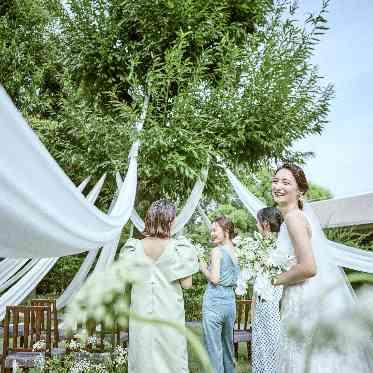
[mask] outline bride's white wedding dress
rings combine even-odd
[[[321,345],[313,336],[314,328],[320,320],[325,322],[338,323],[338,313],[345,307],[353,307],[355,303],[354,294],[346,280],[343,270],[338,267],[332,259],[327,241],[318,222],[310,208],[306,208],[304,212],[311,227],[312,235],[312,246],[317,268],[317,275],[299,284],[285,287],[281,304],[281,328],[280,351],[279,373],[367,373],[373,371],[370,367],[371,361],[364,350],[365,346],[357,346],[345,340],[337,346],[332,342],[325,341]],[[278,239],[278,249],[292,256],[294,255],[294,249],[287,230],[285,222],[281,227]],[[296,330],[301,332],[302,337],[298,338],[293,333],[289,333],[289,328],[296,326]],[[308,355],[310,356],[309,365],[305,363]],[[313,351],[310,355],[309,349]]]

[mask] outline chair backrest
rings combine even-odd
[[[86,323],[86,327],[89,337],[95,336],[97,340],[96,345],[96,350],[103,352],[105,348],[105,344],[104,343],[105,339],[105,335],[110,335],[110,339],[112,347],[114,348],[118,345],[120,345],[120,332],[119,327],[115,326],[109,329],[105,327],[104,323],[98,323],[92,320],[91,320]],[[86,349],[89,351],[94,349],[90,344],[86,344]]]
[[[54,347],[58,347],[59,339],[58,318],[56,302],[56,299],[32,299],[31,302],[31,306],[46,306],[50,308],[51,312],[52,321],[53,333],[53,345]],[[46,326],[45,323],[45,319],[43,317],[42,327],[44,331]]]
[[[237,300],[236,303],[236,319],[235,328],[238,330],[249,330],[250,328],[251,316],[251,309],[252,301],[250,300]]]
[[[46,344],[46,353],[50,353],[51,349],[51,315],[50,308],[45,306],[7,306],[4,320],[3,339],[3,356],[6,356],[10,351],[15,352],[28,352],[32,351],[33,344],[41,340],[45,340]],[[43,335],[42,323],[45,317],[46,318],[45,322],[46,326],[45,335]]]

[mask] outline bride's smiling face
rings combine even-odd
[[[275,202],[280,206],[284,206],[298,202],[299,189],[296,181],[291,171],[287,169],[283,168],[276,173],[272,179],[272,195]]]

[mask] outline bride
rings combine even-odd
[[[338,322],[336,315],[346,307],[354,306],[354,295],[345,279],[343,271],[332,260],[328,244],[317,219],[308,205],[303,206],[303,195],[308,191],[308,182],[302,169],[298,166],[291,164],[285,164],[276,171],[272,181],[272,195],[283,215],[284,221],[281,227],[278,239],[278,249],[295,258],[294,263],[290,270],[278,276],[274,281],[275,286],[284,285],[284,292],[281,304],[280,373],[301,373],[305,372],[316,373],[360,373],[371,372],[370,366],[371,362],[364,350],[363,346],[355,346],[345,341],[339,344],[331,342],[319,347],[314,339],[316,328],[319,322]]]

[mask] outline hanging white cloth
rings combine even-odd
[[[5,283],[21,269],[29,260],[30,259],[20,259],[22,260],[18,260],[10,266],[2,271],[0,275],[0,287]]]
[[[0,296],[0,319],[4,318],[6,305],[16,305],[23,301],[23,300],[38,284],[52,268],[59,258],[45,258],[37,260],[36,264],[15,284]],[[106,176],[104,174],[98,182],[90,192],[87,197],[87,201],[92,204],[96,201],[104,182]],[[86,184],[83,182],[77,189],[80,191]]]
[[[0,159],[0,223],[0,257],[52,257],[69,255],[97,248],[112,241],[119,235],[133,208],[137,183],[137,161],[136,156],[139,143],[135,143],[131,150],[131,156],[125,181],[118,197],[118,203],[111,215],[105,214],[95,207],[90,205],[55,161],[19,113],[4,90],[0,86],[0,148],[2,149]],[[145,119],[147,105],[144,105],[141,121]]]
[[[119,235],[114,241],[110,243],[105,245],[102,249],[94,270],[93,272],[102,271],[109,267],[113,263],[120,239]],[[123,182],[121,178],[119,173],[116,173],[116,177],[117,189],[120,190],[122,186]],[[114,209],[117,203],[117,198],[115,197],[112,202],[109,212],[110,213],[112,209]]]
[[[0,293],[1,293],[9,288],[14,284],[34,267],[40,260],[41,259],[31,259],[24,267],[11,277],[5,282],[0,286]]]
[[[89,272],[93,265],[98,252],[98,250],[92,250],[88,252],[88,253],[85,259],[73,279],[68,286],[64,291],[58,298],[56,301],[56,305],[58,310],[63,308],[69,303],[72,298],[82,286],[87,277]]]
[[[237,195],[244,206],[255,219],[258,211],[267,206],[253,194],[248,191],[248,190],[227,167],[224,167],[225,171],[230,182]]]
[[[4,258],[0,263],[0,279],[2,274],[2,273],[9,268],[13,267],[13,266],[18,264],[19,260],[18,259],[14,259]]]
[[[72,298],[80,288],[83,284],[89,273],[94,263],[96,257],[99,249],[89,251],[81,266],[68,286],[56,301],[57,309],[62,309]],[[87,196],[87,200],[93,204],[94,204],[102,188],[106,175],[103,175],[99,181]],[[113,205],[110,206],[109,213],[110,213]]]
[[[202,169],[201,176],[197,180],[193,188],[191,193],[186,202],[183,208],[176,218],[175,224],[172,230],[172,235],[177,234],[183,230],[184,226],[188,223],[195,211],[199,204],[202,197],[203,191],[205,186],[206,180],[208,173],[208,168]],[[144,221],[142,219],[134,209],[131,215],[131,220],[134,225],[139,232],[143,231],[145,227]]]
[[[7,289],[15,283],[35,265],[40,261],[37,259],[33,259],[29,261],[29,259],[10,259],[6,258],[0,263],[5,267],[0,269],[0,293]],[[105,179],[105,175],[104,175],[90,193],[90,197],[96,199]],[[78,186],[78,190],[81,192],[84,190],[91,178],[92,177],[88,177]],[[11,268],[11,271],[8,269]],[[18,269],[23,268],[20,270]]]
[[[57,262],[58,258],[46,258],[44,259],[40,259],[38,263],[24,276],[14,285],[8,290],[0,296],[0,321],[4,318],[5,314],[5,310],[7,305],[16,305],[22,302],[32,291]]]
[[[198,205],[197,209],[204,223],[209,230],[211,229],[211,222],[207,215],[200,205]]]

